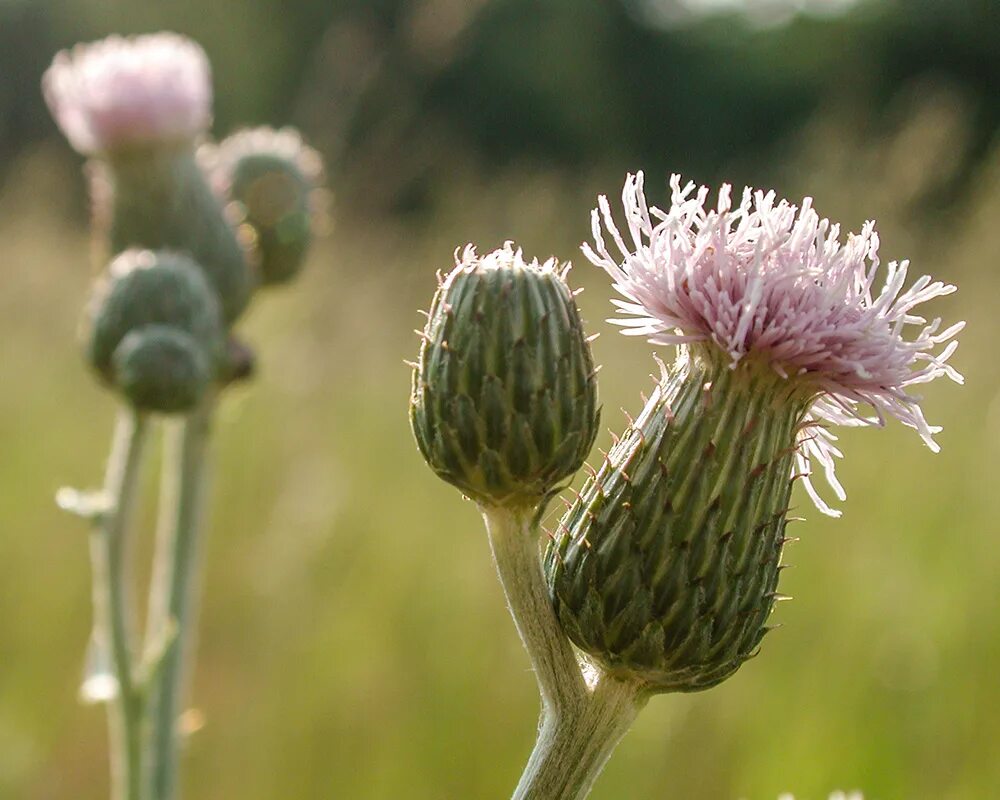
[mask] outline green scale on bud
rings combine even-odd
[[[683,358],[665,374],[639,417],[633,422],[562,519],[543,561],[556,613],[568,637],[613,675],[641,680],[652,691],[699,691],[720,683],[753,654],[768,629],[766,622],[775,602],[797,436],[811,396],[758,363],[713,364],[696,355]]]
[[[210,187],[190,146],[175,147],[138,147],[116,151],[93,169],[95,218],[99,226],[107,226],[111,252],[117,253],[129,248],[141,248],[171,250],[188,255],[203,269],[219,298],[224,321],[230,325],[245,309],[257,284],[257,277],[237,236],[236,229],[225,217],[222,204]]]
[[[225,336],[217,297],[199,267],[187,257],[172,253],[130,250],[117,257],[97,285],[90,304],[86,348],[88,360],[103,380],[119,389],[137,407],[147,410],[170,412],[186,410],[195,404],[211,381],[220,376],[225,366]]]
[[[413,373],[410,417],[419,450],[434,471],[475,501],[487,505],[535,505],[581,467],[597,433],[599,417],[596,377],[589,344],[572,294],[554,260],[528,263],[509,244],[480,260],[469,246],[457,266],[440,284],[428,316],[419,357]]]

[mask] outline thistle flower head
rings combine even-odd
[[[489,505],[534,505],[580,468],[596,436],[599,416],[595,370],[587,338],[572,293],[565,281],[566,271],[553,258],[543,263],[527,260],[510,244],[482,258],[471,245],[465,248],[452,271],[441,280],[425,325],[418,363],[414,365],[410,409],[411,425],[421,453],[434,472],[478,502]]]
[[[263,284],[285,283],[299,273],[312,238],[314,222],[322,217],[325,202],[323,162],[318,153],[304,143],[298,132],[291,128],[260,127],[237,132],[216,146],[205,145],[199,149],[199,160],[211,179],[215,193],[229,205],[230,216],[250,235]]]
[[[622,298],[613,301],[626,317],[613,320],[629,334],[645,336],[657,344],[688,345],[715,361],[760,363],[780,378],[801,387],[811,398],[808,421],[800,435],[796,469],[808,475],[811,461],[819,463],[840,500],[846,495],[834,476],[835,438],[823,424],[881,424],[891,416],[914,428],[933,450],[938,450],[932,435],[941,429],[929,425],[910,386],[946,376],[959,383],[962,376],[946,363],[958,345],[954,339],[964,322],[943,329],[940,318],[929,322],[914,313],[915,306],[956,289],[924,275],[905,289],[909,262],[890,262],[880,278],[879,239],[872,221],[842,243],[839,226],[819,216],[806,197],[799,208],[769,192],[746,189],[735,207],[730,185],[722,184],[714,209],[708,205],[709,190],[671,176],[671,206],[665,211],[646,203],[641,172],[627,177],[622,196],[629,242],[615,224],[607,198],[601,197],[591,219],[595,244],[582,247],[588,259],[608,272]],[[806,488],[821,511],[836,515],[818,496],[807,477]],[[605,241],[605,232],[619,253],[613,255]]]
[[[630,424],[589,477],[553,532],[543,562],[557,618],[568,637],[613,676],[642,682],[650,692],[702,691],[730,677],[756,651],[769,629],[767,622],[776,601],[792,480],[796,434],[808,401],[753,364],[740,364],[734,369],[702,359],[681,358],[663,370],[659,383],[640,414]]]
[[[196,338],[180,327],[158,324],[151,324],[136,328],[127,333],[115,350],[112,357],[116,387],[137,409],[167,413],[183,412],[194,408],[203,396],[214,376],[213,366],[206,350]]]
[[[218,300],[200,267],[186,256],[164,251],[127,250],[116,257],[109,266],[106,274],[96,285],[90,302],[86,349],[88,360],[104,381],[112,385],[120,384],[120,367],[125,364],[133,371],[134,360],[117,353],[131,332],[151,327],[157,331],[165,325],[183,333],[205,354],[204,360],[214,375],[224,362],[224,335]],[[160,355],[186,348],[186,344],[176,345],[174,340],[164,343],[164,337],[158,336],[155,344],[147,343],[141,348],[145,364],[146,355],[155,351]],[[125,349],[131,352],[139,344],[135,341]],[[199,363],[193,371],[198,373],[202,371]]]
[[[115,36],[58,53],[43,78],[43,92],[51,112],[72,146],[80,153],[90,155],[122,148],[168,142],[193,140],[206,131],[211,121],[212,94],[209,62],[201,47],[186,37],[171,33],[158,33],[130,38]]]

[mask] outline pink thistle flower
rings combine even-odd
[[[159,33],[129,38],[114,36],[58,53],[43,77],[43,93],[54,118],[74,149],[87,156],[120,148],[179,141],[192,141],[207,130],[211,122],[212,91],[210,65],[202,48],[188,38],[172,33]]]
[[[827,425],[882,425],[890,416],[915,429],[933,451],[939,450],[932,436],[941,429],[929,425],[910,386],[945,376],[960,384],[963,377],[947,363],[958,344],[953,338],[965,325],[960,322],[941,331],[941,319],[928,322],[912,310],[927,300],[952,293],[957,288],[924,276],[904,291],[909,261],[890,262],[877,288],[879,237],[871,220],[841,243],[840,226],[818,216],[809,197],[798,207],[767,192],[745,189],[738,206],[733,208],[730,184],[722,184],[715,209],[706,206],[709,190],[672,175],[671,207],[665,211],[646,204],[642,172],[627,177],[622,195],[630,247],[614,222],[608,200],[602,195],[591,217],[595,245],[583,244],[584,254],[612,277],[616,291],[624,298],[612,301],[626,317],[610,320],[624,327],[624,334],[645,336],[654,344],[689,346],[735,365],[748,358],[768,365],[780,378],[800,383],[814,398],[798,442],[796,471],[805,474],[805,487],[821,512],[838,516],[817,494],[808,477],[813,461],[821,466],[838,499],[846,496],[834,473],[834,458],[842,456]],[[613,257],[604,241],[606,231],[622,257]],[[862,413],[864,406],[874,410],[873,418]]]

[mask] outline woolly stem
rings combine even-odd
[[[127,561],[129,524],[135,504],[141,463],[148,425],[147,419],[138,412],[123,409],[118,415],[105,477],[104,492],[108,506],[99,515],[91,537],[91,555],[93,574],[94,635],[97,650],[108,656],[117,689],[108,706],[112,797],[116,800],[140,800],[142,788],[142,744],[144,717],[144,699],[137,683],[133,658]]]
[[[639,684],[602,676],[591,691],[587,688],[580,664],[553,611],[541,564],[535,510],[533,506],[482,507],[498,574],[517,629],[534,668],[543,705],[537,743],[513,796],[514,800],[577,800],[586,796],[614,748],[630,726],[645,699]]]
[[[482,506],[482,510],[497,570],[515,625],[532,663],[540,691],[544,716],[559,715],[565,709],[576,705],[587,693],[578,662],[571,646],[561,628],[553,610],[541,566],[537,528],[533,521],[535,511],[531,506],[497,507]]]
[[[178,796],[177,786],[179,738],[178,721],[195,640],[197,587],[207,485],[206,457],[214,399],[209,399],[179,424],[168,430],[165,444],[161,511],[150,596],[147,641],[168,639],[171,643],[165,649],[151,690],[150,797],[156,800],[172,800]]]
[[[647,698],[640,684],[602,675],[593,690],[579,702],[565,710],[561,716],[545,715],[535,747],[513,796],[513,800],[582,800],[587,796],[614,749],[627,732]]]

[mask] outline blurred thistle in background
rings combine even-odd
[[[838,525],[810,515],[811,535],[793,547],[782,590],[798,598],[775,614],[789,629],[769,637],[767,654],[716,690],[649,707],[603,777],[594,798],[658,797],[670,785],[678,796],[772,798],[785,791],[814,800],[841,786],[863,787],[867,798],[983,798],[1000,787],[995,706],[1000,615],[993,597],[998,570],[1000,382],[996,361],[1000,190],[998,6],[990,0],[782,4],[770,21],[750,12],[760,4],[501,0],[340,0],[175,2],[3,0],[0,5],[0,248],[4,270],[0,486],[0,798],[106,797],[100,720],[72,702],[89,620],[87,550],[49,503],[59,481],[87,484],[110,422],[105,395],[94,388],[70,343],[90,276],[79,254],[87,248],[85,184],[39,97],[38,83],[54,52],[79,40],[169,28],[195,38],[213,55],[218,130],[280,118],[297,125],[326,160],[338,196],[331,237],[317,249],[299,287],[249,311],[242,324],[269,378],[249,392],[236,390],[218,428],[219,496],[240,499],[217,508],[206,563],[213,599],[206,603],[190,725],[206,720],[185,751],[188,797],[503,797],[527,753],[523,734],[536,720],[535,688],[507,619],[482,537],[454,535],[479,526],[474,510],[427,476],[399,408],[417,308],[457,240],[493,247],[515,237],[530,252],[573,254],[589,233],[584,221],[596,195],[639,166],[655,181],[680,171],[699,182],[773,187],[781,196],[812,195],[825,213],[855,230],[874,216],[887,258],[909,255],[915,269],[963,287],[935,313],[970,322],[954,365],[970,379],[962,393],[921,388],[936,418],[948,422],[930,470],[916,439],[896,425],[879,436],[843,435],[851,455],[837,471],[853,495]],[[605,425],[621,427],[612,409],[634,405],[633,388],[649,372],[646,350],[606,335],[592,345],[601,370]],[[607,282],[595,269],[576,268],[581,311],[595,332],[606,314]]]
[[[112,800],[171,800],[178,796],[181,723],[193,661],[207,497],[208,446],[214,415],[224,389],[253,373],[253,350],[233,337],[231,328],[259,287],[288,281],[299,272],[311,239],[311,196],[319,191],[322,163],[294,131],[261,128],[232,135],[199,160],[196,149],[208,135],[212,101],[211,69],[205,53],[194,41],[170,32],[123,38],[115,36],[58,53],[41,81],[46,102],[71,145],[88,160],[95,253],[115,255],[105,269],[98,254],[98,274],[88,306],[85,353],[102,382],[120,397],[103,490],[91,492],[62,488],[56,503],[90,523],[93,619],[81,699],[107,705]],[[156,542],[145,607],[136,601],[134,509],[140,503],[144,462],[150,430],[161,423],[165,432]],[[140,634],[138,616],[145,609],[148,619]]]
[[[90,44],[81,44],[68,51],[59,52],[42,79],[43,93],[55,119],[72,146],[81,154],[90,155],[155,144],[192,142],[206,133],[211,123],[212,92],[209,63],[204,51],[194,42],[173,34],[137,36],[132,41],[115,36]]]

